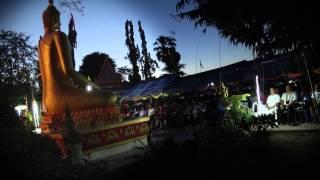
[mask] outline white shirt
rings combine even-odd
[[[314,93],[311,93],[311,98],[316,100],[316,101],[319,105],[320,101],[320,91],[314,91]]]
[[[140,113],[140,117],[143,117],[147,115],[147,111],[145,110],[141,110]]]
[[[297,97],[295,92],[291,92],[287,93],[288,92],[284,93],[283,92],[281,99],[283,101],[284,105],[290,104],[291,103],[297,100]],[[288,104],[287,102],[288,100]]]
[[[275,105],[279,103],[280,103],[280,96],[277,94],[272,94],[274,95],[270,95],[268,96],[266,104],[269,106],[267,107],[273,107],[273,109]]]
[[[148,116],[153,116],[155,113],[155,109],[153,108],[149,108],[148,112]]]

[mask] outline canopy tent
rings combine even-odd
[[[196,74],[183,77],[173,76],[168,76],[155,80],[140,83],[126,88],[120,93],[124,98],[141,99],[145,99],[149,96],[155,97],[166,96],[169,94],[175,94],[187,92],[200,91],[206,90],[211,83],[215,84],[219,84],[221,71],[222,81],[225,82],[243,81],[254,80],[254,72],[251,66],[247,66],[253,62],[248,61],[242,61],[237,63],[217,69],[212,70]]]
[[[211,70],[183,77],[173,76],[168,76],[155,80],[144,82],[125,88],[122,92],[123,97],[146,99],[149,95],[153,97],[165,96],[169,94],[175,94],[188,92],[201,91],[208,89],[209,85],[213,84],[218,85],[220,81],[220,73],[221,75],[221,81],[225,83],[228,86],[233,87],[237,87],[242,84],[243,85],[250,84],[255,82],[255,76],[259,75],[261,83],[265,84],[291,80],[303,77],[303,69],[295,64],[294,65],[292,56],[290,55],[263,61],[261,60],[246,61],[246,60],[216,69]],[[314,73],[320,72],[318,68]]]
[[[256,64],[256,66],[255,66],[257,74],[265,81],[272,81],[287,80],[288,78],[288,73],[297,72],[297,69],[293,68],[295,66],[291,66],[293,60],[291,56],[283,56],[285,57],[274,58],[276,59],[271,59],[266,61],[262,61]]]
[[[150,96],[156,97],[156,98],[162,95],[166,95],[164,91],[165,87],[166,87],[178,77],[174,76],[167,76],[162,78],[150,81],[140,83],[126,88],[120,92],[121,96],[125,98],[140,98],[144,99]]]
[[[221,75],[221,81],[228,84],[232,84],[233,82],[252,81],[254,80],[254,72],[252,66],[252,61],[242,61],[237,63],[222,67],[222,68],[215,69],[196,74],[183,77],[176,79],[174,83],[170,84],[169,86],[165,88],[165,92],[170,93],[176,93],[196,91],[202,91],[207,89],[211,84],[218,85],[220,81],[220,73]]]

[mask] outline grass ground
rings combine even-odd
[[[173,144],[169,144],[165,147],[157,152],[155,152],[153,157],[114,172],[108,175],[112,179],[125,179],[130,177],[147,178],[153,178],[186,177],[195,176],[199,179],[218,176],[231,177],[285,177],[299,175],[303,175],[305,179],[308,175],[316,174],[319,168],[320,158],[320,131],[312,132],[273,132],[265,135],[259,138],[243,138],[217,137],[214,142],[212,140],[208,143],[200,145],[196,143],[188,143],[181,146],[177,146]],[[215,141],[220,138],[219,142]]]
[[[3,163],[9,170],[1,169],[12,176],[22,176],[35,177],[44,179],[48,178],[87,179],[171,179],[175,177],[179,178],[195,176],[199,179],[212,179],[217,176],[230,177],[240,177],[260,179],[262,177],[283,177],[303,175],[303,179],[309,179],[307,177],[318,173],[320,160],[320,131],[290,132],[268,132],[262,136],[249,138],[233,133],[228,132],[212,134],[208,133],[199,137],[200,140],[179,145],[173,143],[169,141],[163,146],[152,151],[152,156],[142,159],[136,163],[131,164],[115,170],[111,172],[107,172],[108,166],[108,161],[90,162],[84,166],[72,166],[69,160],[63,161],[56,159],[55,153],[50,152],[53,148],[48,144],[42,144],[48,140],[38,137],[25,137],[20,143],[16,143],[18,137],[11,140],[9,137],[14,137],[15,134],[8,136],[6,142],[13,148],[9,152],[2,149],[3,160],[10,158],[7,164]],[[53,162],[57,166],[52,166]]]

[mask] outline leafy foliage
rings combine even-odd
[[[63,159],[59,150],[55,142],[50,138],[44,135],[34,134],[24,126],[22,119],[18,118],[16,113],[12,106],[6,104],[1,101],[0,106],[0,154],[1,158],[5,164],[2,168],[2,171],[1,175],[6,179],[18,177],[32,178],[51,179],[58,179],[62,178],[73,179],[101,177],[106,175],[106,163],[99,162],[99,166],[95,163],[88,162],[87,164],[80,166],[76,166],[72,165],[71,158]]]
[[[119,73],[124,77],[130,81],[132,81],[132,73],[133,75],[132,69],[131,69],[126,66],[118,68],[118,73]]]
[[[140,34],[142,51],[142,55],[139,59],[140,62],[141,60],[142,68],[142,74],[145,80],[149,80],[153,78],[152,74],[155,72],[156,68],[159,68],[158,63],[154,60],[151,57],[149,52],[148,54],[147,48],[147,44],[144,31],[142,28],[141,22],[139,21],[138,20],[139,30]]]
[[[157,53],[156,52],[157,59],[165,64],[165,66],[162,71],[165,71],[171,74],[182,76],[186,74],[182,70],[185,66],[184,64],[180,64],[181,55],[176,50],[176,39],[172,37],[162,36],[160,36],[156,41],[154,44],[154,49]]]
[[[17,117],[17,113],[15,111],[12,106],[2,102],[0,109],[0,135],[1,139],[0,148],[0,153],[7,165],[3,167],[11,171],[2,171],[5,172],[11,172],[11,174],[13,169],[18,174],[22,176],[32,177],[39,176],[43,178],[47,178],[50,176],[50,172],[55,172],[57,167],[60,161],[60,155],[58,149],[53,141],[46,137],[45,136],[37,135],[25,128],[24,124],[23,119]]]
[[[59,4],[61,7],[65,7],[66,8],[70,11],[75,11],[81,13],[81,15],[84,15],[84,8],[85,8],[83,4],[83,0],[59,0]]]
[[[139,73],[138,61],[140,57],[140,53],[138,48],[135,44],[134,35],[134,31],[132,21],[127,20],[125,24],[125,28],[126,40],[125,42],[129,52],[127,55],[127,59],[129,59],[132,66],[132,73],[133,71],[132,78],[132,82],[135,83],[139,82],[141,81],[141,77]]]
[[[11,31],[6,31],[0,30],[0,75],[1,73],[0,80],[0,86],[5,87],[34,87],[34,88],[38,87],[38,81],[39,67],[38,62],[36,56],[36,48],[30,45],[29,39],[30,37],[23,33],[19,33]]]
[[[243,121],[247,122],[251,120],[252,118],[253,113],[252,113],[251,109],[250,109],[243,104],[244,100],[245,102],[250,95],[251,94],[242,94],[238,95],[233,95],[229,97],[226,98],[226,100],[230,107],[230,113],[232,121],[232,124],[238,124]]]
[[[214,1],[204,0],[180,0],[177,4],[176,8],[180,19],[187,19],[193,21],[196,27],[201,25],[205,28],[210,27],[214,27],[218,29],[219,33],[233,44],[238,45],[240,44],[253,50],[257,57],[265,58],[279,54],[284,54],[305,49],[309,49],[319,55],[318,51],[320,43],[320,38],[318,34],[320,27],[315,17],[319,17],[319,12],[318,7],[314,2],[302,3],[296,3],[276,2],[251,2],[246,3],[241,1],[233,2],[223,1],[218,4]]]
[[[249,94],[242,94],[238,95],[233,95],[225,99],[229,103],[230,111],[228,112],[230,115],[228,120],[229,124],[228,125],[232,127],[232,126],[245,131],[252,135],[260,134],[265,131],[268,127],[272,127],[272,128],[277,126],[273,115],[260,115],[257,117],[254,116],[252,110],[248,108],[248,106],[243,102],[246,102],[248,97],[251,95]]]

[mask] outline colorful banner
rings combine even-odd
[[[87,151],[91,151],[95,149],[99,148],[118,143],[124,142],[128,140],[133,139],[147,135],[149,131],[148,121],[149,119],[147,116],[146,118],[142,118],[137,120],[133,120],[128,122],[117,124],[119,125],[114,125],[114,127],[107,127],[104,129],[102,129],[94,131],[82,133],[81,137],[82,149],[84,152]]]

